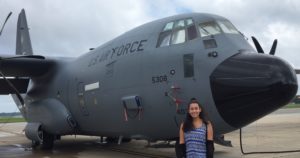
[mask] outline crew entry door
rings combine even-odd
[[[84,93],[85,92],[84,90],[84,86],[83,82],[79,82],[77,86],[77,92],[78,102],[79,110],[80,110],[82,115],[86,116],[90,115],[89,114],[86,104]]]

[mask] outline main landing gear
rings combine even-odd
[[[41,149],[46,150],[51,150],[53,148],[54,142],[57,137],[54,135],[48,133],[44,131],[39,131],[38,136],[39,134],[40,140],[41,141],[32,140],[32,142],[31,147],[35,149],[36,149],[39,145]]]

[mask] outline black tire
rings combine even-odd
[[[123,138],[122,141],[122,143],[127,143],[131,142],[131,138]]]
[[[40,145],[40,141],[36,141],[32,140],[31,148],[32,147],[34,149]]]
[[[106,140],[106,142],[111,143],[118,143],[118,139],[120,138],[116,137],[107,137]],[[129,143],[131,140],[131,138],[123,138],[122,141],[122,143]]]
[[[106,140],[106,142],[111,143],[117,143],[118,142],[118,138],[116,137],[107,137]]]
[[[54,135],[52,135],[44,131],[43,132],[43,136],[42,147],[40,147],[44,150],[49,150],[53,149],[54,139],[55,138]]]

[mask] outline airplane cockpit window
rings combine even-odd
[[[178,29],[183,28],[185,27],[185,25],[184,20],[179,20],[175,22],[175,24],[174,28],[180,28]]]
[[[168,46],[169,46],[171,35],[172,31],[167,31],[169,32],[163,32],[160,34],[159,43],[159,47]]]
[[[184,43],[185,41],[185,30],[183,29],[178,30],[174,31],[172,37],[171,44],[175,44]]]
[[[186,19],[186,23],[188,26],[193,24],[193,20],[191,19]]]
[[[163,31],[166,31],[174,29],[173,28],[174,22],[169,22],[171,23],[167,23],[164,28]]]
[[[185,41],[185,35],[186,37],[185,30],[185,25],[184,20],[179,20],[177,21],[176,21],[174,26],[171,42],[171,44],[175,44],[184,43]]]
[[[228,21],[219,21],[217,22],[223,31],[224,33],[239,34],[239,32],[233,25],[233,24]]]
[[[201,37],[204,37],[214,35],[219,34],[221,33],[221,29],[216,22],[207,22],[203,23],[200,23],[198,27],[199,31],[201,35]]]
[[[169,46],[170,45],[183,43],[189,40],[191,40],[197,38],[198,34],[197,33],[196,27],[192,19],[190,18],[186,19],[182,19],[167,23],[164,27],[161,33],[160,33],[157,45],[157,47]]]
[[[197,38],[198,34],[197,33],[196,27],[192,19],[186,19],[187,29],[187,34],[188,40],[192,40],[196,38]]]

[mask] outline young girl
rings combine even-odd
[[[188,111],[185,122],[181,124],[179,138],[179,146],[181,146],[181,149],[185,144],[186,156],[188,158],[212,158],[214,150],[213,145],[213,131],[212,124],[208,121],[207,121],[202,108],[200,104],[194,99],[192,99],[190,103],[188,105]]]

